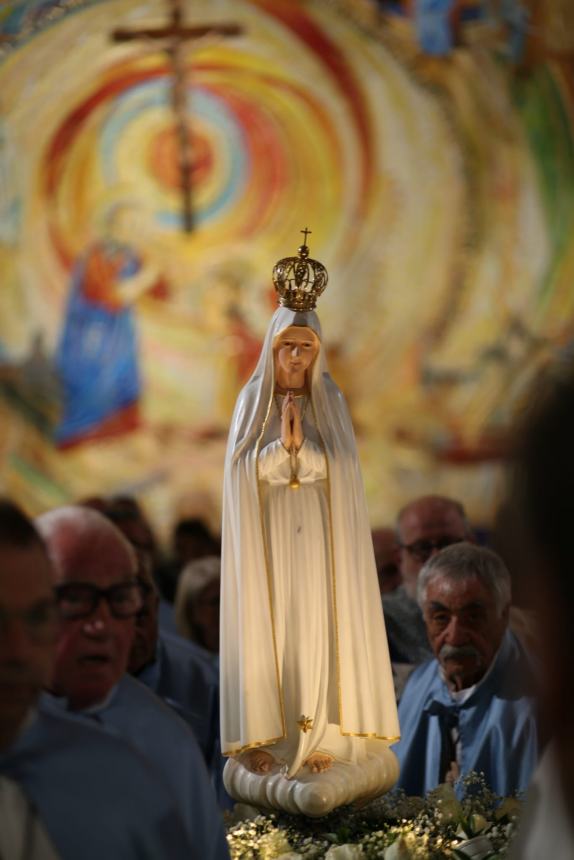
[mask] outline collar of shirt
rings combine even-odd
[[[44,691],[43,696],[44,700],[51,710],[72,713],[77,713],[89,716],[95,716],[108,707],[115,695],[117,688],[117,684],[109,692],[103,700],[86,708],[75,711],[70,708],[68,698],[64,696],[57,696],[48,691]]]
[[[115,685],[109,692],[104,699],[97,703],[81,710],[80,712],[88,716],[96,716],[107,708],[115,696],[117,689],[117,685]]]

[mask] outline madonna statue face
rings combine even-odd
[[[304,386],[306,372],[311,366],[319,350],[319,342],[317,336],[310,328],[301,326],[289,326],[276,337],[274,346],[276,384],[282,388],[300,388]]]

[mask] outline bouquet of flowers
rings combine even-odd
[[[500,860],[505,857],[516,827],[522,803],[519,797],[501,798],[489,790],[482,774],[472,773],[453,786],[449,784],[440,785],[424,798],[406,796],[403,792],[395,791],[376,799],[361,807],[344,807],[321,819],[310,819],[277,813],[260,814],[252,808],[238,805],[228,817],[228,840],[232,860],[294,860],[298,858],[335,860],[440,860],[447,858],[454,860]]]

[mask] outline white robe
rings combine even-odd
[[[321,335],[315,313],[302,314],[280,308],[273,317],[256,371],[238,398],[230,432],[225,472],[222,561],[221,662],[221,716],[223,753],[233,755],[251,747],[267,747],[292,777],[310,754],[317,749],[349,762],[364,754],[364,737],[391,742],[399,737],[394,693],[367,513],[351,423],[341,394],[326,371],[321,349],[315,362],[303,424],[305,441],[298,455],[299,490],[290,489],[291,459],[279,440],[280,424],[274,397],[273,340],[288,325],[307,325]]]
[[[44,826],[39,817],[19,786],[12,780],[0,774],[0,857],[25,860],[58,860],[60,855],[53,846]]]

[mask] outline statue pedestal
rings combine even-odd
[[[316,774],[303,767],[295,778],[287,779],[278,766],[264,775],[252,773],[238,759],[230,758],[225,767],[223,777],[226,789],[235,800],[261,808],[281,810],[291,814],[301,814],[311,817],[322,817],[338,807],[359,800],[366,800],[387,792],[395,783],[399,774],[398,760],[392,750],[381,742],[368,742],[366,759],[355,765],[337,761],[326,771]]]

